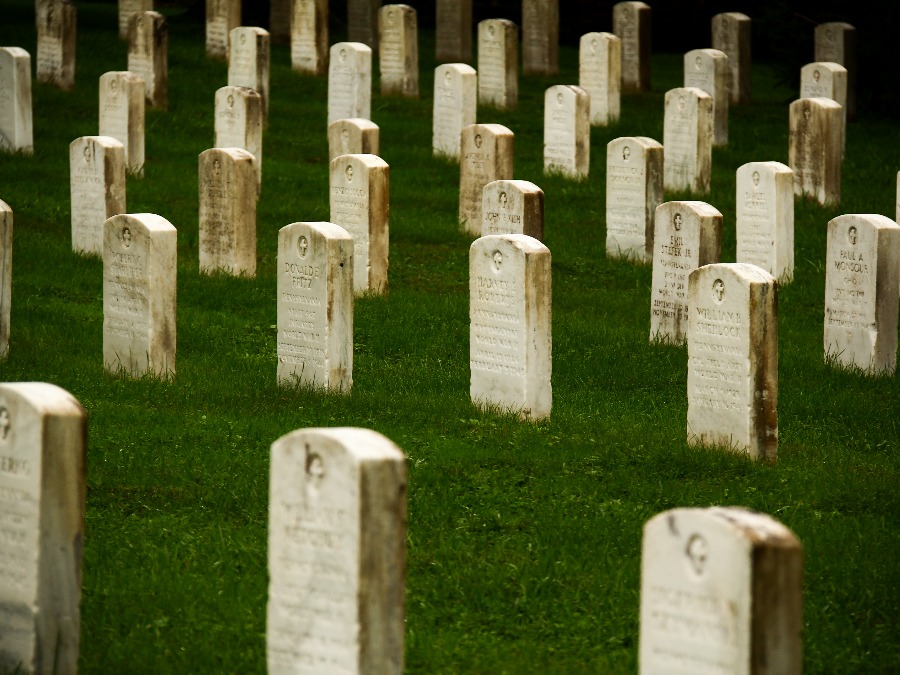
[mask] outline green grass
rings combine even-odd
[[[650,269],[604,258],[604,145],[620,135],[647,135],[662,141],[663,92],[681,84],[681,54],[655,54],[652,93],[624,97],[620,123],[593,130],[591,178],[579,183],[542,175],[542,105],[545,86],[577,81],[577,53],[563,46],[559,78],[522,78],[517,112],[479,111],[479,121],[505,124],[516,133],[516,177],[533,181],[546,191],[545,241],[554,255],[554,405],[551,422],[531,424],[474,409],[468,400],[468,239],[457,231],[458,166],[430,156],[433,32],[421,35],[421,100],[384,99],[373,94],[373,119],[381,128],[382,155],[391,166],[390,293],[356,301],[354,391],[348,398],[277,389],[275,382],[275,260],[278,228],[298,220],[327,220],[326,80],[293,74],[285,46],[273,47],[272,96],[259,215],[257,279],[198,276],[197,155],[213,143],[213,92],[226,81],[226,66],[204,57],[202,25],[174,16],[170,23],[170,112],[148,112],[146,178],[128,181],[128,211],[160,213],[178,228],[178,355],[175,381],[125,381],[102,372],[102,262],[71,254],[67,146],[77,136],[97,134],[97,80],[104,71],[126,68],[126,48],[116,38],[115,4],[79,3],[78,66],[74,93],[34,84],[35,156],[0,156],[0,197],[16,211],[11,352],[0,379],[51,381],[72,392],[89,412],[88,482],[80,669],[82,673],[264,672],[268,456],[270,443],[296,427],[348,425],[373,428],[395,441],[410,457],[406,661],[410,673],[632,673],[636,667],[641,529],[648,517],[675,506],[742,505],[771,514],[793,529],[805,545],[805,672],[890,672],[899,662],[900,385],[897,378],[869,378],[828,368],[822,357],[825,225],[840,213],[893,213],[899,127],[864,119],[849,126],[841,207],[796,203],[796,282],[780,289],[780,445],[777,465],[756,464],[725,452],[686,448],[686,350],[649,344]],[[794,96],[765,64],[753,65],[753,104],[731,110],[729,147],[714,151],[711,203],[724,214],[723,261],[734,260],[734,171],[748,160],[787,160],[787,104]],[[5,2],[0,43],[34,50],[33,2]]]

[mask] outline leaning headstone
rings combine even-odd
[[[264,126],[268,118],[269,100],[270,45],[269,32],[261,28],[239,26],[231,31],[230,36],[231,51],[228,70],[228,86],[248,87],[258,92],[261,98]]]
[[[590,94],[590,120],[592,125],[604,125],[618,120],[620,115],[621,61],[621,39],[610,33],[594,33],[583,34],[580,41],[579,60],[579,86]]]
[[[115,71],[106,73],[100,77],[99,90],[99,135],[113,137],[124,146],[126,171],[134,175],[143,176],[145,153],[145,83],[141,77],[128,71]]]
[[[661,204],[656,210],[654,232],[651,295],[650,340],[673,344],[682,344],[687,337],[689,320],[688,291],[688,279],[690,272],[699,267],[719,262],[721,253],[722,231],[722,214],[708,203],[697,201],[671,201]]]
[[[895,371],[898,333],[898,296],[900,280],[900,225],[884,216],[873,214],[846,214],[829,221],[827,231],[824,337],[825,358],[840,367],[858,368],[870,375],[891,375]]]
[[[382,4],[381,0],[347,0],[347,29],[348,41],[361,43],[374,50],[378,48],[377,14]]]
[[[379,127],[369,120],[360,118],[340,119],[328,124],[329,162],[341,154],[370,154],[379,155]]]
[[[119,35],[120,39],[127,40],[128,36],[130,19],[132,15],[142,13],[146,11],[153,11],[153,0],[118,0],[118,17]]]
[[[174,378],[176,358],[176,278],[177,262],[176,229],[164,218],[154,214],[117,214],[104,223],[103,265],[104,269],[103,284],[104,308],[103,349],[105,371],[134,378],[150,375],[162,378]]]
[[[353,239],[346,230],[332,223],[320,222],[297,222],[279,230],[277,264],[277,380],[280,385],[306,385],[348,394],[352,386],[353,344]]]
[[[645,137],[622,137],[609,142],[607,146],[606,201],[606,257],[627,259],[642,263],[653,262],[654,222],[656,208],[663,202],[663,146],[655,140]]]
[[[0,383],[0,512],[3,524],[0,560],[0,673],[76,673],[78,661],[86,483],[86,412],[72,395],[53,384],[36,382]]]
[[[709,191],[711,170],[714,108],[712,96],[697,88],[677,88],[667,91],[665,98],[664,139],[664,186],[666,190],[705,193]]]
[[[549,418],[552,405],[551,370],[551,345],[552,339],[551,316],[551,255],[549,249],[536,239],[521,234],[483,236],[470,246],[469,268],[470,280],[470,397],[475,405],[492,407],[519,415],[522,419],[537,420]]]
[[[104,224],[109,217],[126,212],[125,147],[116,139],[106,136],[86,136],[74,140],[70,145],[70,179],[72,248],[75,252],[103,255]]]
[[[500,109],[509,110],[516,108],[518,99],[518,27],[511,21],[503,19],[490,19],[478,23],[478,54],[477,58],[478,102],[483,105],[490,105]]]
[[[520,180],[495,180],[484,186],[482,197],[482,225],[481,236],[507,234],[523,234],[543,241],[544,201],[544,193],[538,186],[528,181]]]
[[[254,155],[240,148],[212,148],[201,153],[198,158],[199,212],[199,264],[201,273],[223,272],[229,275],[254,277],[256,273],[256,252],[257,178]]]
[[[215,97],[215,130],[214,147],[219,148],[231,147],[242,148],[253,154],[258,178],[261,182],[263,129],[261,97],[255,90],[243,87],[226,86],[217,90]]]
[[[833,22],[818,25],[815,29],[815,46],[814,59],[818,62],[833,62],[844,66],[847,70],[847,119],[855,120],[856,106],[857,59],[856,50],[856,30],[852,25],[842,22]]]
[[[150,11],[132,15],[129,30],[128,70],[142,78],[144,82],[146,102],[153,109],[166,110],[168,103],[168,30],[165,18],[157,12]]]
[[[471,60],[472,6],[472,0],[436,0],[436,59],[438,63],[467,63]]]
[[[295,5],[293,0],[270,0],[269,5],[269,32],[272,43],[277,44],[285,44],[290,42],[292,25],[292,12]],[[296,3],[298,6],[302,2],[308,4],[310,0],[301,0]]]
[[[692,271],[689,276],[688,303],[690,318],[688,323],[687,442],[692,445],[725,447],[755,459],[775,460],[777,456],[778,433],[777,412],[778,386],[778,325],[777,282],[771,274],[754,265],[739,263],[709,264]]]
[[[462,128],[476,123],[477,101],[477,74],[473,68],[465,64],[445,64],[435,68],[433,115],[433,135],[432,144],[433,154],[459,159]]]
[[[328,123],[341,119],[354,118],[371,119],[371,80],[372,50],[364,44],[352,42],[335,43],[330,49],[328,91]]]
[[[544,173],[554,172],[562,174],[570,178],[583,179],[588,176],[590,156],[590,98],[588,93],[580,87],[572,85],[553,85],[546,90],[544,100]]]
[[[751,162],[739,167],[736,176],[736,261],[758,266],[772,275],[782,284],[791,282],[794,271],[794,218],[793,171],[787,166],[778,162]]]
[[[10,328],[11,306],[12,259],[13,237],[13,211],[6,203],[0,200],[0,360],[8,357]]]
[[[728,79],[728,58],[725,53],[714,49],[697,49],[687,52],[684,56],[684,87],[696,87],[708,93],[713,99],[713,146],[722,147],[727,145],[728,139],[729,94],[727,85]]]
[[[751,34],[751,19],[744,14],[736,12],[726,12],[715,15],[712,19],[712,48],[721,51],[728,56],[728,80],[729,98],[731,106],[750,103]]]
[[[650,87],[651,65],[651,8],[645,2],[627,1],[620,2],[613,6],[613,33],[622,40],[622,88],[626,91],[648,91]]]
[[[394,94],[418,99],[419,91],[418,34],[416,9],[404,4],[392,4],[381,7],[378,15],[379,37],[379,60],[381,91],[382,96]]]
[[[559,44],[559,0],[522,0],[522,71],[524,75],[556,75],[559,70],[558,60]]]
[[[790,530],[769,516],[736,507],[680,508],[660,513],[648,521],[644,527],[641,572],[639,675],[685,675],[706,674],[779,675],[798,674],[802,671],[803,595],[803,554],[801,544]]]
[[[328,64],[328,0],[291,0],[292,16],[290,27],[291,61],[293,70],[316,75],[326,75]]]
[[[405,454],[384,436],[365,428],[312,428],[293,431],[277,440],[271,447],[268,554],[269,579],[266,644],[268,674],[279,675],[298,673],[377,673],[385,675],[401,675],[404,663],[404,618],[407,512],[407,470]]]
[[[847,70],[839,64],[827,62],[814,62],[801,67],[800,86],[800,98],[827,98],[833,100],[842,106],[842,123],[841,136],[842,158],[844,152],[846,141],[847,101]]]
[[[22,152],[28,154],[33,152],[32,101],[31,88],[31,58],[26,50],[16,47],[0,47],[0,150],[7,152]]]
[[[790,124],[789,164],[794,173],[794,191],[796,195],[814,197],[821,205],[840,203],[842,148],[842,106],[831,99],[819,98],[797,99],[790,106],[789,118]]]
[[[461,136],[459,214],[459,220],[465,232],[478,236],[482,236],[482,206],[484,186],[493,181],[504,179],[512,179],[514,160],[514,133],[506,127],[498,124],[473,124],[462,129]]]
[[[65,90],[74,88],[76,48],[76,7],[70,0],[37,0],[37,53],[36,74],[38,82],[51,84]]]
[[[241,24],[241,0],[206,0],[206,54],[212,58],[226,59],[229,52],[229,33]]]

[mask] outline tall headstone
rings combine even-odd
[[[280,385],[306,385],[348,394],[352,386],[353,350],[353,239],[346,230],[332,223],[320,222],[297,222],[284,227],[279,230],[277,264],[277,380]]]
[[[3,516],[3,544],[0,550],[0,646],[0,673],[76,673],[78,661],[86,483],[86,412],[70,393],[52,384],[36,382],[0,383],[0,512]]]
[[[794,191],[796,195],[813,197],[821,204],[836,204],[840,202],[842,149],[842,106],[831,99],[819,98],[797,99],[790,106],[789,119],[790,123],[789,164],[794,173]]]
[[[663,202],[663,168],[664,150],[662,145],[653,139],[645,137],[622,137],[607,143],[606,204],[606,257],[627,259],[642,263],[651,263],[653,258],[654,222],[656,208]]]
[[[404,609],[406,568],[407,470],[405,454],[385,437],[369,429],[347,428],[299,429],[278,439],[271,447],[268,555],[269,580],[266,645],[268,674],[285,675],[302,672],[401,674],[404,666]]]
[[[0,360],[8,357],[10,328],[11,306],[12,259],[13,239],[13,211],[6,203],[0,200]]]
[[[852,25],[842,22],[834,22],[817,25],[815,29],[815,46],[814,59],[818,62],[835,62],[847,68],[847,117],[851,120],[855,119],[856,111],[857,56],[856,51],[856,30]]]
[[[434,155],[443,155],[456,159],[460,158],[461,132],[464,127],[476,123],[477,101],[477,74],[473,68],[465,64],[444,64],[435,68],[433,115],[433,132],[432,147]]]
[[[382,2],[381,0],[347,0],[347,12],[348,20],[347,27],[348,41],[361,43],[374,50],[378,48],[377,14]]]
[[[342,42],[332,45],[330,50],[328,92],[328,123],[341,119],[354,118],[371,119],[371,94],[372,50],[364,44],[352,42]]]
[[[389,95],[394,94],[418,99],[419,91],[418,34],[416,9],[404,4],[392,4],[381,7],[378,15],[379,37],[379,58],[381,95]]]
[[[253,154],[258,178],[261,182],[262,163],[263,123],[262,101],[260,96],[255,90],[243,87],[226,86],[217,90],[215,97],[215,130],[214,147],[219,148],[232,147],[244,149]]]
[[[736,176],[736,261],[758,266],[772,275],[782,284],[791,282],[794,272],[794,218],[793,171],[787,166],[778,162],[751,162],[739,167]]]
[[[711,170],[714,108],[712,96],[699,89],[686,87],[669,90],[665,97],[664,136],[664,186],[666,190],[705,193],[709,191]]]
[[[495,180],[484,186],[482,197],[482,226],[481,235],[522,234],[535,238],[539,241],[543,241],[544,201],[544,193],[538,186],[528,181],[520,180]]]
[[[521,234],[483,236],[471,244],[469,261],[470,285],[470,397],[475,405],[492,407],[519,415],[522,419],[537,420],[549,418],[552,406],[551,365],[552,326],[551,321],[551,255],[549,249],[536,239]]]
[[[473,124],[463,128],[461,135],[459,220],[465,232],[478,236],[482,236],[482,212],[483,188],[490,182],[503,179],[512,179],[514,160],[514,133],[506,127],[498,124]]]
[[[104,224],[109,217],[126,212],[125,147],[116,139],[106,136],[86,136],[74,140],[70,145],[70,187],[72,248],[75,252],[103,255],[104,235]]]
[[[599,33],[595,32],[583,35],[580,40],[579,61],[579,86],[590,94],[590,120],[592,125],[604,125],[618,120],[620,115],[621,63],[621,39],[610,33]]]
[[[124,146],[126,171],[134,175],[143,176],[145,155],[145,84],[142,78],[129,71],[111,71],[101,76],[99,86],[99,135],[113,137]]]
[[[128,36],[130,19],[132,15],[142,13],[148,11],[153,11],[153,0],[118,0],[118,17],[119,35],[120,39],[127,40]]]
[[[842,106],[842,123],[841,136],[842,158],[844,152],[846,141],[847,101],[847,70],[839,64],[827,62],[814,62],[801,67],[800,88],[800,98],[827,98],[833,100]]]
[[[472,0],[436,0],[436,59],[438,63],[467,63],[471,61],[472,35]]]
[[[590,157],[590,96],[584,89],[573,85],[553,85],[546,90],[544,100],[544,167],[545,173],[551,172],[560,173],[570,178],[583,179],[588,176]]]
[[[260,94],[264,126],[268,118],[269,101],[270,39],[269,32],[261,28],[239,26],[231,31],[230,38],[231,50],[228,71],[228,85],[253,89]]]
[[[342,154],[370,154],[379,155],[380,142],[379,141],[380,131],[378,126],[369,120],[358,118],[336,120],[328,125],[329,161]]]
[[[650,340],[673,344],[682,344],[687,337],[689,320],[688,289],[688,279],[690,272],[699,267],[719,262],[721,253],[722,229],[722,214],[708,203],[697,201],[669,201],[656,208],[654,235],[651,292]]]
[[[328,15],[328,0],[291,0],[290,42],[291,46],[291,62],[294,71],[317,75],[325,75],[328,69]]]
[[[518,99],[518,28],[516,24],[506,19],[489,19],[478,23],[478,55],[477,60],[478,102],[483,105],[490,105],[500,109],[511,110],[516,108]]]
[[[241,0],[206,0],[206,54],[211,57],[221,59],[227,59],[229,51],[229,33],[241,24]]]
[[[291,37],[292,17],[294,5],[294,0],[270,0],[269,5],[269,28],[270,38],[273,44],[286,44],[290,42]]]
[[[622,88],[626,91],[649,91],[651,72],[651,39],[652,31],[650,6],[643,2],[625,1],[613,5],[613,33],[622,40]]]
[[[37,57],[36,72],[38,82],[51,84],[65,90],[74,88],[76,51],[76,7],[70,0],[37,0]]]
[[[730,105],[736,105],[750,103],[751,34],[751,19],[744,14],[736,12],[726,12],[715,15],[712,19],[712,48],[724,52],[728,58],[728,84]]]
[[[798,675],[802,670],[803,599],[802,594],[803,554],[801,544],[788,528],[768,516],[737,507],[715,507],[707,508],[679,508],[660,513],[648,521],[644,527],[641,572],[639,675],[694,675],[700,673],[723,673],[749,675]]]
[[[128,70],[143,78],[146,102],[152,109],[167,110],[168,100],[168,30],[165,18],[157,12],[150,11],[132,15],[129,31]]]
[[[135,378],[147,375],[163,378],[174,378],[176,358],[176,280],[177,260],[176,229],[164,218],[154,214],[117,214],[104,223],[103,276],[104,315],[103,336],[104,368],[109,372]]]
[[[828,222],[827,236],[824,329],[824,348],[826,359],[841,367],[858,368],[870,375],[891,375],[895,372],[898,334],[898,296],[900,280],[900,225],[884,216],[873,214],[846,214]]]
[[[27,51],[18,47],[0,47],[0,151],[9,152],[22,152],[28,154],[33,152],[32,101],[31,88],[31,58]]]
[[[559,0],[522,0],[522,52],[523,56],[522,71],[524,75],[556,75],[559,70]]]
[[[704,91],[713,98],[713,146],[722,148],[728,144],[728,137],[729,93],[727,84],[728,80],[728,58],[725,53],[714,49],[696,49],[688,52],[684,55],[684,87],[695,87]]]

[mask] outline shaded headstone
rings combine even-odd
[[[897,178],[896,204],[896,216],[895,221],[900,223],[900,171],[898,171]]]
[[[736,174],[736,261],[758,266],[772,275],[782,284],[791,282],[794,272],[794,218],[793,171],[787,166],[778,162],[751,162],[740,167]]]
[[[71,233],[73,251],[99,255],[103,255],[104,224],[109,217],[126,212],[125,147],[116,139],[106,136],[87,136],[73,140],[69,147],[70,169]]]
[[[261,183],[263,130],[262,115],[262,101],[259,93],[250,88],[227,86],[217,90],[215,97],[215,130],[214,147],[219,148],[235,147],[244,149],[253,154],[258,178]]]
[[[472,21],[472,0],[436,0],[436,59],[438,63],[467,63],[471,61]]]
[[[416,9],[404,4],[392,4],[381,7],[378,15],[379,37],[379,62],[381,95],[395,94],[418,99],[419,91],[418,34]]]
[[[613,33],[622,40],[622,88],[626,91],[649,91],[651,72],[651,39],[652,31],[650,6],[643,2],[628,1],[620,2],[613,6]]]
[[[814,62],[801,67],[800,84],[800,98],[827,98],[833,100],[842,106],[842,123],[841,136],[842,158],[846,144],[847,98],[847,70],[839,64],[827,62]]]
[[[372,50],[364,44],[352,42],[343,42],[332,45],[329,56],[328,107],[328,123],[341,119],[354,118],[371,119],[371,92]]]
[[[291,38],[292,18],[292,13],[295,6],[300,4],[301,0],[295,4],[293,0],[270,0],[269,5],[269,32],[272,43],[277,44],[285,44],[289,42]],[[305,0],[306,3],[311,0]]]
[[[455,159],[459,159],[461,143],[461,132],[464,127],[476,123],[477,99],[477,73],[472,67],[465,64],[444,64],[435,68],[433,115],[433,132],[432,147],[434,155],[444,155]]]
[[[119,37],[124,40],[128,40],[129,25],[131,16],[135,14],[140,14],[147,11],[153,11],[153,0],[118,0],[118,15]]]
[[[667,91],[665,99],[664,136],[664,186],[666,190],[705,193],[709,191],[711,170],[714,110],[713,97],[698,88],[677,88]]]
[[[653,262],[654,223],[656,208],[663,202],[663,168],[664,150],[662,145],[653,139],[645,137],[622,137],[609,142],[607,146],[606,179],[606,255],[611,258],[623,258],[642,263]]]
[[[735,105],[750,103],[751,34],[751,19],[744,14],[736,12],[726,12],[715,15],[712,19],[712,48],[721,51],[728,56],[728,84],[730,104]]]
[[[347,29],[348,41],[361,43],[374,50],[378,48],[377,14],[382,2],[381,0],[347,0]]]
[[[129,31],[128,70],[142,78],[144,82],[144,91],[147,103],[152,109],[167,110],[168,100],[168,30],[165,18],[157,12],[149,11],[132,15]]]
[[[463,128],[461,135],[459,212],[459,221],[466,233],[482,236],[482,206],[484,186],[493,181],[504,179],[512,179],[514,160],[514,134],[507,127],[497,124],[473,124]]]
[[[379,154],[379,141],[380,131],[377,125],[369,120],[360,118],[339,119],[328,124],[329,161],[342,154]]]
[[[291,61],[293,70],[318,75],[325,75],[328,69],[328,35],[328,0],[292,0],[290,29]]]
[[[495,180],[484,186],[482,194],[482,226],[481,235],[525,234],[542,242],[543,236],[544,206],[544,193],[538,186],[528,181],[520,180]]]
[[[99,135],[113,137],[124,146],[126,171],[137,176],[143,176],[145,155],[145,83],[141,77],[128,71],[113,71],[101,75],[99,85]]]
[[[32,102],[31,87],[31,58],[27,51],[18,47],[0,47],[0,150],[7,152],[20,152],[31,154],[33,150]]]
[[[814,59],[818,62],[833,62],[844,66],[847,70],[847,117],[850,121],[856,118],[856,88],[857,76],[856,31],[852,25],[842,22],[833,22],[817,25],[815,29],[815,44]]]
[[[579,86],[590,94],[590,120],[592,125],[604,125],[618,120],[620,115],[621,61],[621,39],[610,33],[595,33],[584,34],[580,39],[579,62]]]
[[[558,172],[570,178],[583,179],[588,176],[590,156],[590,98],[587,92],[578,86],[570,85],[553,85],[546,90],[544,100],[544,173]]]
[[[77,21],[75,5],[69,0],[37,0],[37,45],[36,76],[38,82],[51,84],[65,90],[74,88],[76,49],[76,25]]]
[[[524,75],[553,75],[558,73],[559,33],[559,0],[522,0],[522,71]]]
[[[511,21],[503,19],[490,19],[478,23],[478,53],[477,58],[478,102],[483,105],[489,105],[502,109],[515,109],[518,101],[518,26]]]
[[[269,105],[270,41],[269,32],[261,28],[239,26],[230,32],[230,44],[231,48],[228,71],[228,85],[253,89],[261,96],[264,127],[267,121]]]
[[[713,99],[713,146],[722,147],[727,145],[728,139],[729,94],[727,85],[728,79],[728,58],[725,53],[714,49],[698,49],[687,52],[684,56],[684,87],[695,87],[708,93]]]
[[[12,260],[13,238],[13,211],[6,203],[0,200],[0,360],[8,357],[10,328],[11,306]]]
[[[819,98],[797,99],[790,105],[789,118],[790,124],[789,165],[794,172],[794,195],[814,197],[820,204],[836,204],[840,202],[842,149],[842,106],[831,99]]]
[[[206,39],[205,46],[207,55],[214,58],[226,59],[229,52],[229,33],[241,24],[241,0],[205,0],[206,14]]]

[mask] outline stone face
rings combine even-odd
[[[688,276],[697,267],[719,262],[721,253],[722,227],[722,214],[709,204],[698,201],[669,201],[656,208],[654,234],[651,297],[650,340],[673,344],[683,343],[687,337],[689,320],[688,291]]]
[[[22,152],[28,154],[33,152],[32,101],[31,90],[31,58],[26,50],[16,47],[0,47],[0,150],[7,152]]]
[[[621,39],[610,33],[587,33],[581,37],[579,56],[579,86],[590,94],[590,120],[592,125],[604,125],[618,120],[620,112],[621,64]]]
[[[227,59],[229,46],[229,33],[241,24],[241,0],[206,0],[206,54],[212,58]]]
[[[10,328],[11,301],[13,231],[13,211],[6,203],[0,200],[0,360],[8,357]]]
[[[128,36],[130,19],[132,15],[154,10],[153,9],[153,0],[118,0],[118,17],[119,35],[120,39],[127,40]]]
[[[658,514],[645,524],[642,548],[639,675],[696,675],[700,673],[726,673],[736,675],[796,675],[802,671],[802,596],[803,552],[799,541],[790,530],[766,515],[735,507],[678,508]]]
[[[378,15],[379,37],[379,58],[381,95],[399,95],[418,99],[419,92],[418,35],[416,10],[408,5],[400,4],[382,6]]]
[[[751,35],[751,19],[744,14],[736,12],[728,12],[715,15],[712,19],[712,48],[721,51],[728,56],[728,81],[729,99],[731,105],[746,104],[750,102]]]
[[[840,201],[842,138],[842,107],[833,100],[822,98],[798,99],[791,104],[789,116],[790,126],[789,164],[794,173],[794,195],[814,197],[820,204],[836,204]]]
[[[461,135],[459,221],[466,233],[482,236],[482,203],[484,186],[493,181],[512,178],[514,159],[514,134],[506,127],[496,124],[474,124],[463,128]]]
[[[652,31],[650,6],[643,2],[620,2],[613,6],[613,33],[622,40],[622,86],[625,91],[648,91],[650,87],[651,65],[651,39]]]
[[[128,71],[115,71],[106,73],[100,77],[99,90],[99,135],[115,138],[124,146],[126,172],[143,177],[145,154],[145,83],[141,77]]]
[[[166,110],[168,102],[168,57],[167,26],[165,18],[159,13],[151,11],[132,15],[129,31],[128,70],[142,78],[144,83],[146,102],[153,109]]]
[[[86,483],[86,413],[77,400],[64,390],[48,382],[0,383],[0,513],[4,514],[4,542],[0,552],[0,607],[0,673],[76,673],[78,661]]]
[[[254,156],[245,150],[237,148],[213,148],[201,153],[198,160],[199,210],[199,264],[201,273],[224,272],[231,275],[253,277],[256,273],[256,228],[257,176]]]
[[[718,147],[726,146],[728,141],[728,112],[729,108],[728,75],[728,58],[725,53],[714,49],[698,49],[687,52],[684,56],[684,87],[695,87],[709,94],[713,99],[713,146]]]
[[[228,85],[253,89],[260,95],[262,107],[264,126],[267,120],[269,104],[270,38],[268,31],[258,27],[245,27],[239,26],[230,32],[230,44],[231,48],[228,72]]]
[[[353,239],[347,231],[333,223],[317,222],[300,222],[286,226],[279,231],[277,269],[277,380],[280,385],[306,385],[348,394],[352,386],[353,349]]]
[[[841,22],[819,24],[815,29],[815,62],[832,62],[844,66],[847,70],[847,117],[851,120],[855,119],[856,113],[856,91],[857,69],[856,40],[856,30],[851,24]]]
[[[544,173],[553,172],[560,173],[570,178],[583,179],[588,176],[590,156],[590,97],[586,91],[574,85],[554,85],[546,90],[544,100]]]
[[[167,220],[158,215],[146,214],[119,214],[108,219],[104,225],[103,268],[104,323],[103,328],[103,344],[104,366],[108,372],[138,378],[147,374],[163,378],[174,378],[176,349],[176,277],[177,261],[176,230]]]
[[[467,63],[471,61],[472,34],[472,0],[436,0],[436,59],[439,63],[456,62]]]
[[[511,21],[503,19],[490,19],[478,23],[478,57],[477,61],[478,71],[478,102],[483,105],[490,105],[500,109],[511,110],[516,108],[518,97],[518,27]]]
[[[666,190],[705,193],[709,191],[711,168],[714,112],[713,97],[701,90],[693,87],[672,89],[667,92],[665,98],[664,139],[664,186]]]
[[[382,3],[381,0],[347,0],[347,14],[348,20],[347,27],[348,41],[361,43],[372,49],[378,49],[377,15]]]
[[[543,236],[544,206],[544,193],[539,187],[529,181],[519,180],[495,180],[484,186],[482,194],[482,226],[481,235],[525,234],[542,242]]]
[[[483,236],[470,246],[470,396],[475,405],[493,407],[519,415],[522,419],[537,420],[549,418],[552,404],[551,363],[552,324],[551,255],[548,248],[532,237],[521,234]]]
[[[656,208],[663,202],[663,146],[655,140],[645,137],[622,137],[609,142],[607,147],[606,202],[606,257],[627,259],[642,263],[653,262],[654,222]]]
[[[104,242],[104,224],[109,217],[126,212],[125,147],[116,139],[105,136],[88,136],[76,139],[70,145],[70,182],[72,249],[77,252],[102,255]]]
[[[323,76],[328,70],[328,0],[292,0],[292,10],[290,28],[291,60],[293,70]]]
[[[870,375],[891,375],[895,371],[897,346],[898,298],[900,279],[900,226],[885,216],[873,214],[848,214],[829,220],[827,231],[824,337],[825,358],[840,367],[858,368]]]
[[[458,160],[460,154],[462,128],[476,123],[477,101],[477,72],[470,66],[458,63],[438,66],[435,70],[433,114],[433,154],[447,156]]]
[[[328,95],[328,122],[330,123],[339,119],[358,118],[371,119],[371,78],[372,50],[364,44],[348,42],[335,43],[330,49]]]
[[[399,675],[403,672],[407,510],[407,458],[390,440],[372,430],[351,428],[299,429],[278,439],[271,448],[268,555],[269,581],[266,640],[268,673],[284,675],[302,672],[339,673],[373,673]]]
[[[782,284],[792,281],[794,270],[794,222],[793,171],[787,166],[778,162],[752,162],[739,167],[736,176],[736,261],[758,266],[772,275]]]
[[[896,216],[895,220],[900,224],[900,172],[898,172],[897,179],[896,204]]]
[[[244,87],[225,86],[217,90],[215,98],[215,132],[214,147],[220,148],[231,147],[241,148],[253,154],[258,178],[261,182],[262,161],[263,117],[261,96],[254,90]]]
[[[369,120],[358,118],[335,120],[328,125],[329,161],[342,154],[379,154],[379,127]]]
[[[559,0],[522,0],[522,33],[523,75],[554,75],[558,73],[559,31]]]
[[[842,106],[841,148],[843,157],[846,141],[847,97],[847,70],[839,64],[827,62],[816,62],[802,66],[801,71],[800,98],[827,98],[833,100]]]
[[[65,90],[74,88],[76,47],[76,9],[74,4],[68,0],[36,0],[37,18],[37,60],[36,69],[38,82],[51,84]]]

